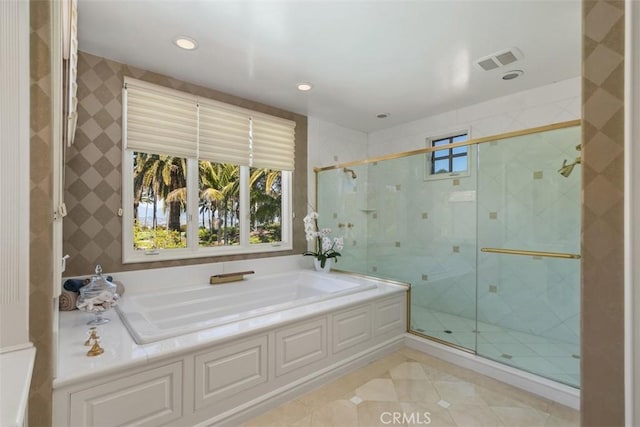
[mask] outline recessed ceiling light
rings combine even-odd
[[[375,116],[380,119],[386,118],[390,116],[390,113],[380,113]]]
[[[195,50],[198,46],[198,44],[196,40],[192,38],[185,36],[177,36],[173,41],[177,46],[185,50]]]
[[[297,89],[301,91],[310,91],[313,87],[314,86],[310,83],[304,82],[305,83],[300,83],[297,85]]]
[[[523,75],[525,73],[521,70],[511,70],[513,71],[509,71],[502,75],[502,79],[505,80],[511,80]]]

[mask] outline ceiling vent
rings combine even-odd
[[[516,47],[513,47],[508,49],[497,52],[479,59],[475,63],[476,66],[483,70],[488,71],[502,67],[515,62],[523,58],[524,56],[522,52]]]

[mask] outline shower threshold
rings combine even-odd
[[[580,385],[580,352],[579,344],[556,340],[551,338],[506,328],[482,322],[477,323],[471,319],[420,307],[413,307],[410,332],[436,342],[510,366],[576,388]]]

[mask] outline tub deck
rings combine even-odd
[[[252,277],[243,281],[217,285],[204,284],[186,287],[182,289],[126,296],[117,307],[118,314],[136,342],[140,344],[152,343],[160,340],[241,320],[255,318],[263,315],[373,289],[378,286],[373,282],[347,276],[330,275],[308,271],[296,271],[262,277]]]

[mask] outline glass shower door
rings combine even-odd
[[[363,274],[367,274],[367,247],[366,243],[367,231],[367,217],[369,213],[367,209],[367,165],[359,165],[348,168],[337,168],[323,171],[317,174],[317,207],[319,215],[318,222],[320,228],[328,228],[332,230],[332,236],[342,237],[344,241],[344,249],[333,268],[339,270]]]
[[[332,229],[345,238],[345,249],[334,268],[412,284],[410,330],[471,351],[475,351],[476,307],[476,219],[475,174],[448,179],[427,179],[428,158],[425,153],[350,167],[325,170],[318,174],[318,190],[319,226]]]
[[[580,263],[579,258],[581,169],[571,165],[579,155],[580,127],[572,127],[479,144],[478,191],[477,219],[478,229],[477,316],[477,354],[572,386],[579,386],[580,302]]]

